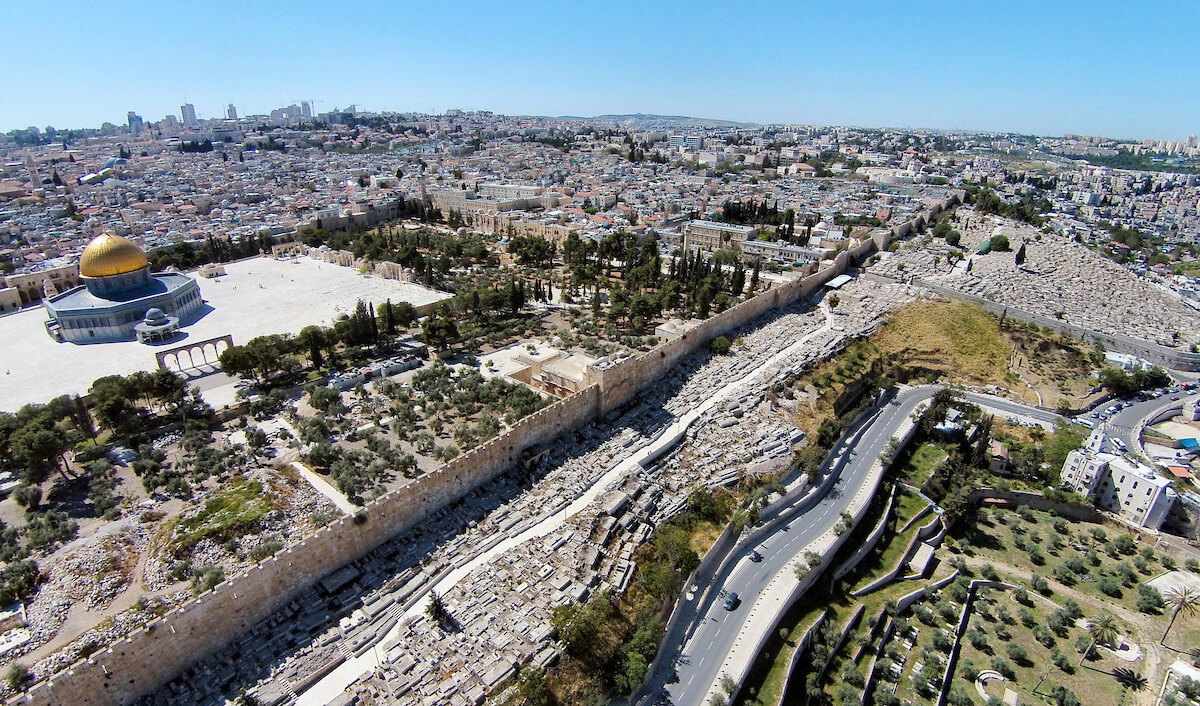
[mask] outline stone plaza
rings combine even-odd
[[[45,331],[47,312],[40,306],[0,318],[0,410],[13,411],[28,402],[46,402],[61,394],[85,394],[94,380],[105,375],[124,374],[157,368],[155,353],[165,348],[230,334],[237,345],[262,334],[296,333],[309,324],[331,325],[338,314],[352,314],[358,299],[373,303],[409,301],[416,308],[451,296],[414,284],[360,274],[357,270],[302,257],[286,261],[260,257],[224,265],[226,275],[200,281],[201,296],[212,310],[183,330],[185,336],[162,346],[149,346],[132,340],[88,345],[56,342]]]

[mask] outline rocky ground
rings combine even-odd
[[[957,210],[958,223],[951,223],[963,233],[961,251],[967,257],[952,268],[946,257],[953,249],[942,240],[919,236],[899,244],[893,252],[883,254],[870,272],[900,278],[917,277],[986,299],[1109,334],[1130,336],[1169,346],[1200,344],[1200,312],[1187,305],[1176,295],[1148,281],[1069,238],[1047,233],[1029,225],[1005,219],[981,216],[967,207]],[[974,255],[975,248],[999,226],[1011,243],[1011,251]],[[1019,267],[1015,261],[1015,252],[1025,244],[1027,260]]]
[[[157,615],[192,596],[191,583],[169,574],[174,557],[164,551],[164,525],[172,521],[157,514],[157,506],[151,501],[122,519],[106,525],[96,534],[76,540],[43,561],[43,581],[25,606],[27,627],[33,639],[5,656],[7,661],[23,661],[37,675],[48,675],[119,639]],[[317,511],[336,511],[332,504],[295,475],[268,468],[252,468],[245,477],[262,482],[278,498],[278,506],[256,528],[225,543],[203,540],[184,557],[194,566],[217,566],[228,576],[252,565],[251,550],[263,542],[278,541],[285,545],[297,541],[314,530],[310,516]]]

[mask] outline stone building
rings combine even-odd
[[[47,332],[57,340],[78,343],[93,343],[129,340],[148,342],[168,339],[180,326],[193,322],[204,306],[196,280],[178,272],[151,274],[148,260],[143,250],[129,239],[113,234],[103,234],[92,240],[80,256],[79,271],[83,284],[48,299],[44,305],[48,313]]]

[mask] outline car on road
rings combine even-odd
[[[730,592],[725,599],[723,604],[723,608],[728,611],[733,611],[740,604],[740,600],[736,592]]]
[[[761,562],[763,559],[762,555],[756,550],[752,550],[749,556],[749,560],[756,563]]]

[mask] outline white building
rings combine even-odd
[[[504,184],[485,182],[478,185],[478,194],[483,198],[489,198],[499,200],[522,199],[534,199],[546,190],[538,187],[514,184]]]
[[[668,144],[669,148],[686,148],[692,151],[698,151],[704,148],[705,141],[701,136],[691,135],[671,135],[668,139]]]
[[[1061,485],[1093,500],[1099,507],[1119,514],[1132,523],[1155,530],[1161,526],[1177,497],[1169,479],[1159,475],[1151,468],[1122,456],[1103,452],[1104,434],[1097,430],[1089,438],[1084,448],[1069,452],[1061,473]]]

